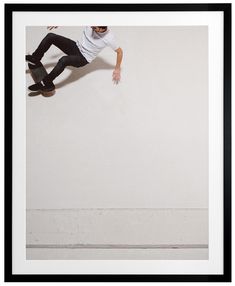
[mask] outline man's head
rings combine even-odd
[[[103,33],[107,30],[107,26],[91,26],[92,30],[98,33]]]

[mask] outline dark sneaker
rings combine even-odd
[[[54,85],[52,86],[47,86],[45,85],[44,87],[43,85],[41,89],[40,87],[40,91],[43,92],[50,92],[55,90],[55,86]]]
[[[41,82],[34,84],[28,87],[29,90],[34,91],[46,92],[50,92],[55,90],[55,85],[53,83],[47,84],[46,85]]]
[[[38,59],[31,55],[26,55],[25,59],[26,57],[26,61],[27,61],[34,64],[38,64],[40,61]]]
[[[38,83],[34,84],[28,87],[29,90],[34,91],[40,91],[43,87],[42,83]]]
[[[43,81],[43,86],[41,90],[43,92],[49,92],[55,90],[55,84],[54,86],[53,82],[49,82]]]
[[[41,62],[39,62],[35,64],[28,63],[28,66],[30,70],[32,70],[42,67],[42,66]]]

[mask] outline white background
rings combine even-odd
[[[200,3],[204,2],[207,3],[210,1],[200,1]],[[213,1],[212,3],[216,2],[220,3],[220,1]],[[3,18],[3,8],[2,10],[2,20]],[[134,3],[140,2],[138,1],[134,1]],[[2,163],[3,161],[3,153],[2,155]],[[224,3],[227,2],[229,3],[229,1],[224,1]],[[178,1],[178,3],[182,2],[184,1]],[[2,128],[3,126],[3,119],[2,121]],[[1,30],[3,31],[3,25]],[[2,101],[2,107],[4,106]],[[1,86],[3,86],[3,81],[2,84]],[[56,1],[57,3],[60,1]],[[129,3],[132,1],[128,1]],[[16,1],[13,2],[16,3]],[[95,2],[93,1],[92,1],[93,3]],[[167,1],[164,2],[167,3]],[[187,2],[192,2],[190,1],[189,1]],[[97,0],[96,2],[98,3]],[[3,176],[2,179],[3,181]],[[2,238],[3,240],[3,235]],[[86,2],[88,2],[87,0]],[[29,285],[28,283],[27,285]],[[43,285],[45,285],[44,283]],[[165,283],[164,285],[166,285]],[[2,110],[3,112],[3,109]],[[3,169],[3,166],[2,167]],[[3,172],[2,173],[3,175]]]

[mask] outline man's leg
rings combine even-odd
[[[46,91],[50,91],[54,89],[55,87],[53,83],[53,80],[64,71],[65,67],[68,66],[81,67],[87,64],[88,64],[87,60],[82,56],[80,52],[76,55],[66,56],[61,57],[57,64],[51,72],[44,78],[42,82],[43,82],[44,86],[43,87],[42,83],[35,84],[29,87],[30,90],[35,91],[39,90]]]
[[[32,57],[33,61],[35,58],[35,61],[40,61],[44,54],[50,47],[52,45],[54,45],[68,55],[72,55],[76,53],[78,49],[78,48],[75,41],[72,40],[62,36],[52,33],[48,33],[46,37],[42,40],[38,47],[32,55],[33,56],[29,56],[28,58]],[[26,56],[26,60],[28,60],[27,58]]]
[[[66,66],[82,67],[88,63],[84,57],[82,55],[78,54],[79,55],[75,55],[65,56],[61,57],[57,64],[53,69],[43,80],[44,83],[46,84],[50,83],[63,72]]]

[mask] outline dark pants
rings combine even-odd
[[[66,56],[61,57],[56,65],[50,73],[45,77],[43,81],[46,82],[51,82],[59,75],[63,72],[66,66],[82,67],[83,66],[87,64],[88,64],[88,62],[82,54],[77,46],[75,41],[53,33],[48,33],[46,37],[43,39],[38,47],[32,55],[39,60],[43,57],[45,52],[49,49],[51,45],[54,45],[64,52],[64,53],[68,55]]]

